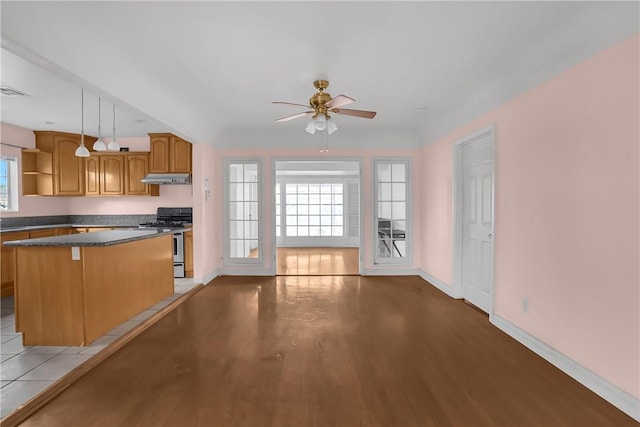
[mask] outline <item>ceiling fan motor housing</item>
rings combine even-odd
[[[310,105],[314,108],[316,114],[327,114],[326,108],[323,106],[332,99],[329,93],[323,91],[329,86],[329,82],[326,80],[314,80],[314,85],[318,90],[309,100]]]

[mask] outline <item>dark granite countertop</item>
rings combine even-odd
[[[0,229],[0,233],[2,233],[42,230],[48,229],[63,228],[106,228],[108,227],[116,229],[120,228],[124,229],[128,229],[137,228],[137,225],[122,225],[88,224],[54,224],[52,225],[42,225],[24,226],[8,227]]]
[[[49,246],[53,247],[90,246],[108,246],[144,239],[157,237],[161,235],[173,233],[176,230],[164,229],[126,229],[121,230],[99,231],[96,232],[85,233],[30,239],[10,241],[3,244],[5,246]]]

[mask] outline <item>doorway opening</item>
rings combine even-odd
[[[275,162],[275,252],[276,275],[358,275],[360,271],[360,162],[351,160],[288,160]]]

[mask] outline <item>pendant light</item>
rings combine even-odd
[[[120,147],[116,140],[116,107],[114,103],[113,108],[113,136],[112,140],[108,143],[107,149],[111,151],[119,151]]]
[[[99,96],[98,101],[99,101],[98,106],[99,119],[98,128],[98,138],[94,144],[92,148],[96,151],[106,151],[107,148],[101,137],[101,99]]]
[[[83,107],[84,101],[84,89],[81,89],[81,134],[80,145],[75,152],[75,156],[80,157],[89,157],[90,153],[84,144],[84,105]]]

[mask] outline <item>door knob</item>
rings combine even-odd
[[[488,236],[489,239],[492,239],[492,233],[489,233]]]

